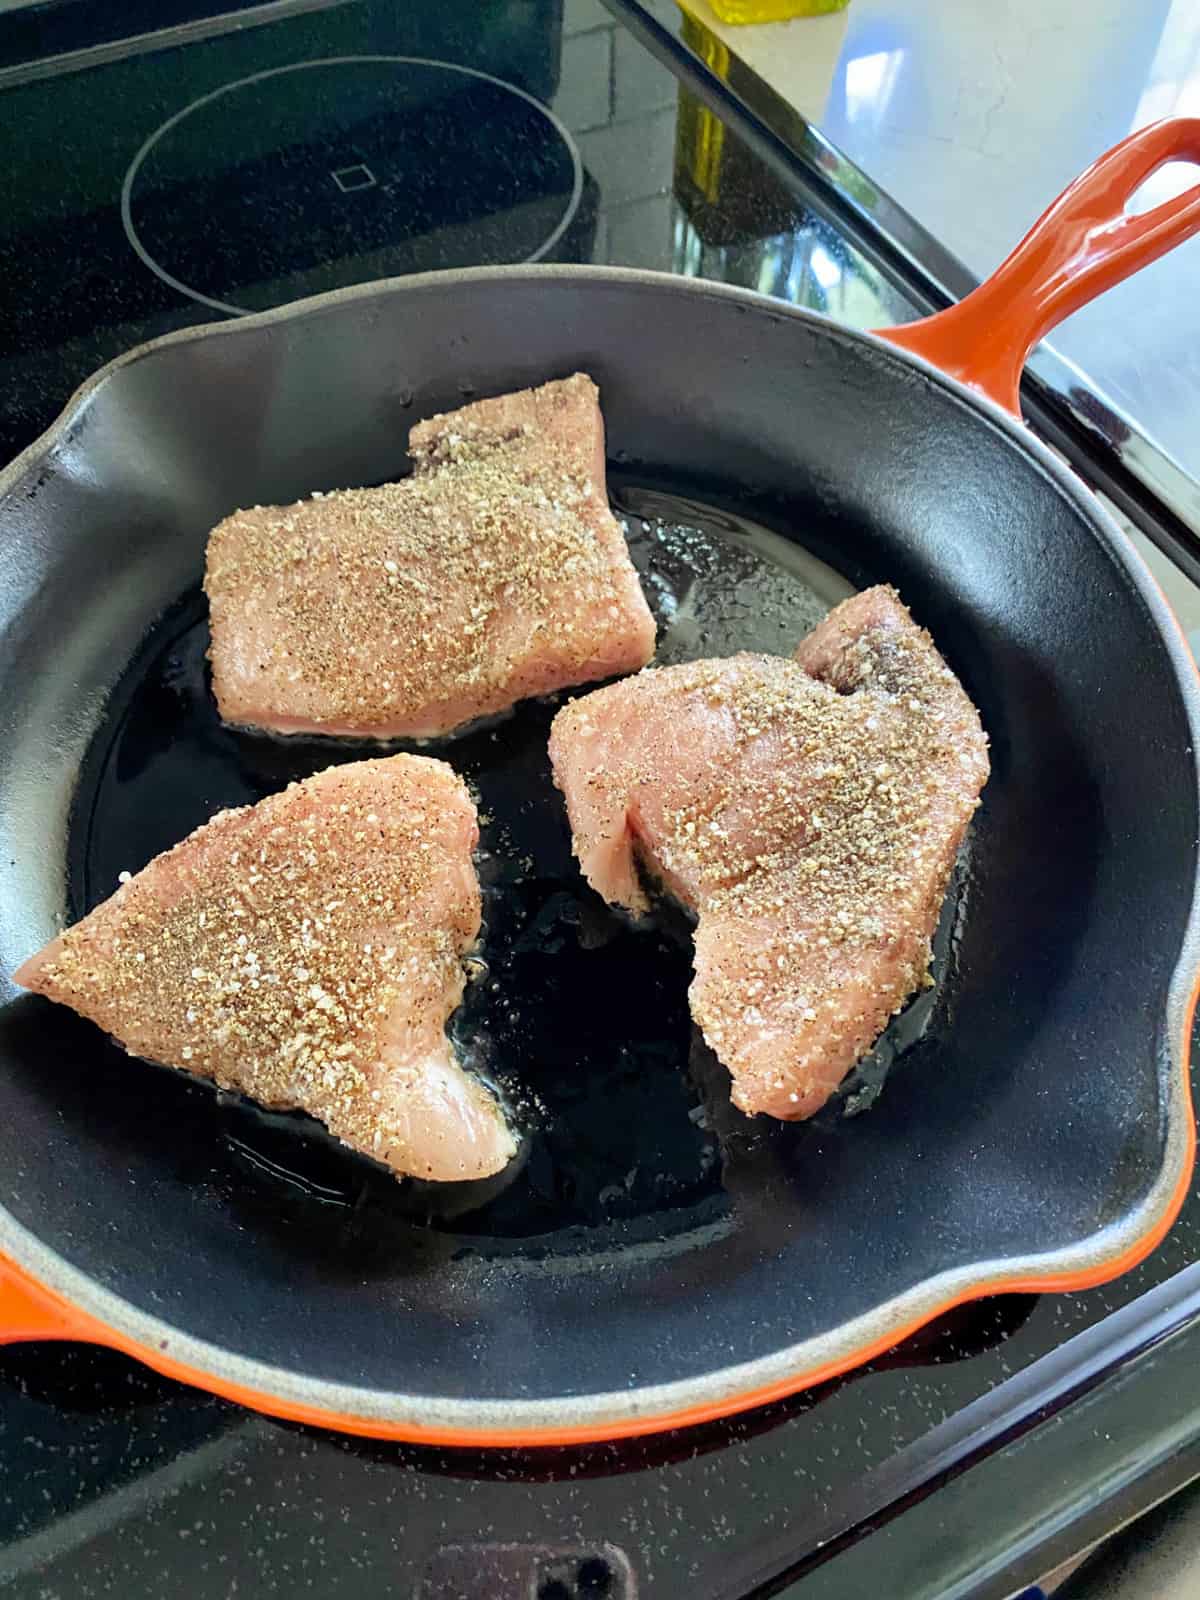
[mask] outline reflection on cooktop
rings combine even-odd
[[[584,172],[577,146],[562,121],[525,91],[491,74],[445,62],[400,56],[346,56],[300,62],[229,82],[176,111],[147,138],[126,170],[121,199],[125,235],[144,263],[174,289],[215,310],[235,313],[259,310],[302,296],[386,276],[471,265],[480,261],[527,262],[579,255],[567,239],[584,197]]]
[[[1035,1296],[1012,1296],[964,1306],[868,1366],[806,1392],[751,1412],[698,1427],[605,1444],[530,1450],[443,1449],[342,1436],[256,1419],[227,1402],[179,1386],[114,1352],[55,1345],[16,1347],[0,1354],[0,1382],[6,1397],[6,1420],[26,1438],[27,1493],[7,1497],[0,1509],[0,1546],[12,1561],[26,1541],[34,1555],[38,1531],[99,1501],[112,1509],[93,1514],[98,1527],[191,1482],[221,1484],[233,1459],[254,1440],[275,1440],[279,1450],[302,1455],[318,1450],[367,1470],[404,1468],[427,1479],[481,1485],[580,1486],[594,1480],[647,1472],[686,1476],[690,1463],[738,1449],[771,1433],[783,1440],[826,1402],[890,1369],[923,1368],[968,1361],[1001,1346],[1021,1328],[1037,1303]]]

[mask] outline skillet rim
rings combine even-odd
[[[648,1388],[539,1400],[438,1399],[336,1383],[235,1354],[137,1309],[51,1249],[0,1205],[0,1277],[8,1269],[18,1297],[47,1312],[44,1333],[108,1343],[168,1375],[268,1413],[357,1433],[421,1443],[478,1446],[561,1445],[629,1436],[696,1424],[780,1399],[861,1365],[957,1306],[994,1293],[1074,1291],[1112,1280],[1144,1260],[1169,1230],[1186,1196],[1195,1159],[1196,1131],[1190,1084],[1191,1026],[1200,985],[1200,840],[1192,853],[1192,905],[1166,999],[1169,1064],[1162,1166],[1148,1193],[1134,1212],[1063,1249],[971,1264],[923,1280],[857,1318],[768,1356]],[[135,346],[83,381],[48,428],[0,472],[0,502],[67,441],[97,392],[127,367],[179,345],[324,315],[352,302],[444,291],[449,286],[550,281],[693,294],[700,301],[732,301],[759,315],[805,323],[825,337],[863,345],[936,386],[1021,451],[1118,559],[1143,602],[1173,669],[1192,737],[1192,765],[1200,804],[1200,674],[1167,600],[1132,542],[1088,489],[1024,424],[983,395],[877,334],[851,329],[819,313],[731,285],[637,269],[576,264],[477,267],[372,281],[223,322],[186,327]],[[0,1343],[3,1339],[3,1287],[0,1281]]]

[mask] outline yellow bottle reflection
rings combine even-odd
[[[709,111],[683,84],[679,85],[673,179],[675,203],[671,263],[674,272],[731,283],[814,309],[856,326],[877,326],[904,314],[891,304],[886,284],[854,254],[835,230],[806,208],[802,200]],[[683,39],[724,82],[736,77],[738,65],[719,36],[695,17],[684,14]]]
[[[825,15],[845,9],[849,4],[849,0],[709,0],[712,10],[721,21],[738,24],[772,22],[806,16]]]

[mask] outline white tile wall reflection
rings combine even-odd
[[[575,134],[585,167],[600,185],[600,202],[595,259],[667,271],[671,265],[670,208],[662,205],[662,196],[671,192],[674,163],[677,91],[672,75],[595,0],[566,0],[560,83],[553,108]]]

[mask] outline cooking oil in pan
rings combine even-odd
[[[305,1116],[261,1112],[237,1096],[218,1095],[174,1074],[192,1131],[208,1117],[216,1157],[211,1178],[246,1217],[291,1225],[308,1250],[412,1261],[430,1252],[538,1261],[619,1249],[678,1249],[720,1227],[748,1190],[786,1181],[793,1162],[816,1158],[813,1141],[846,1135],[840,1117],[870,1102],[900,1049],[927,1026],[933,999],[919,998],[849,1082],[846,1095],[811,1125],[786,1125],[742,1117],[729,1105],[727,1076],[695,1032],[687,1009],[691,936],[681,918],[665,915],[642,927],[606,907],[581,880],[546,752],[549,724],[565,696],[524,704],[500,725],[479,727],[433,746],[469,783],[480,808],[484,931],[451,1032],[461,1057],[498,1091],[521,1135],[521,1152],[505,1174],[481,1184],[439,1185],[403,1181],[344,1149]],[[220,724],[206,674],[207,622],[203,596],[193,592],[156,626],[114,693],[85,763],[75,804],[71,843],[73,911],[78,916],[114,890],[120,872],[138,869],[221,808],[246,804],[335,762],[357,759],[363,747],[323,740],[266,738]],[[665,664],[748,649],[785,654],[852,587],[830,567],[770,530],[687,498],[631,484],[617,489],[615,505],[659,627],[658,661]],[[171,1088],[162,1128],[148,1124],[145,1134],[168,1161],[181,1114]]]
[[[630,551],[659,626],[656,664],[669,665],[703,656],[719,656],[745,650],[787,655],[831,607],[854,591],[840,574],[799,545],[759,525],[682,497],[631,486],[614,502],[625,526]]]

